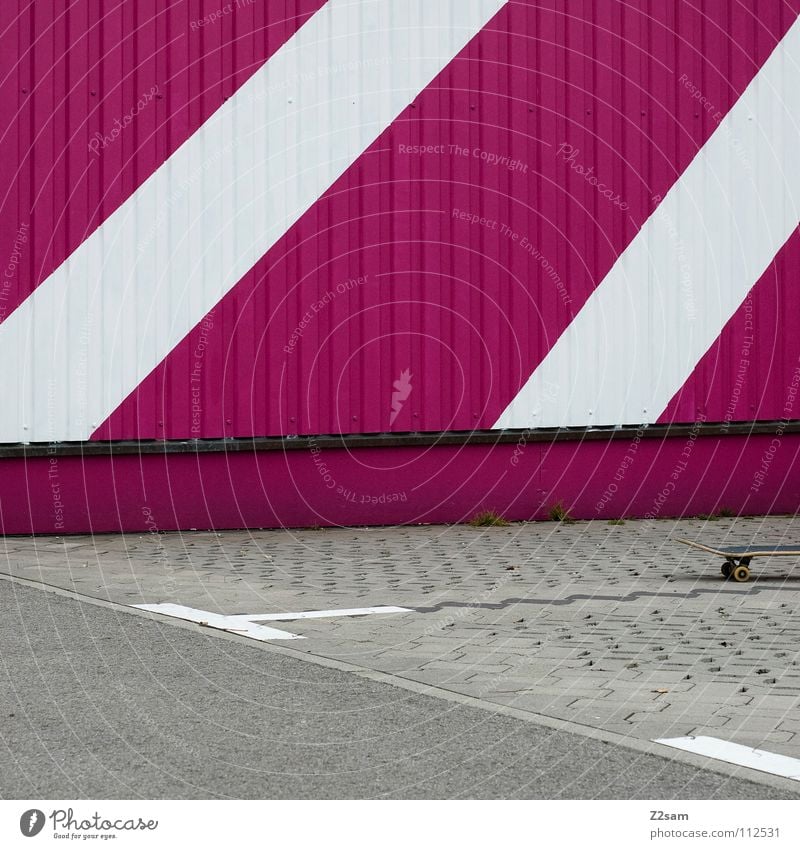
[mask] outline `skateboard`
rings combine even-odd
[[[720,570],[725,579],[731,578],[738,582],[746,582],[750,576],[749,565],[753,557],[792,555],[800,557],[800,546],[763,545],[715,547],[684,539],[676,539],[676,541],[697,549],[723,557],[725,560]]]

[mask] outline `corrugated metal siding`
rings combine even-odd
[[[724,114],[683,74],[678,78],[699,109],[713,111],[716,130],[662,198],[659,191],[649,200],[656,209],[628,245],[576,317],[499,420],[499,426],[581,426],[586,424],[615,425],[654,421],[686,383],[691,373],[797,229],[800,206],[800,178],[791,153],[800,143],[796,117],[800,108],[800,24],[794,24],[729,111]],[[593,187],[597,178],[570,149],[577,176]]]
[[[56,0],[47,4],[10,0],[0,7],[0,90],[7,112],[0,143],[3,194],[0,239],[5,252],[14,243],[19,226],[26,223],[30,231],[14,281],[3,304],[7,314],[49,275],[249,78],[326,0],[291,0],[244,3],[212,25],[197,25],[227,5],[216,0],[138,0],[137,4],[97,0]],[[102,146],[95,151],[89,146],[99,133]],[[119,131],[128,116],[136,117]]]
[[[665,196],[800,13],[800,3],[576,2],[553,2],[510,2],[316,203],[94,433],[95,438],[172,438],[491,427],[651,215],[655,196]],[[20,105],[3,137],[2,243],[11,255],[23,224],[29,227],[0,310],[3,319],[234,93],[323,2],[253,3],[198,29],[190,25],[220,10],[218,1],[122,4],[81,2],[38,7],[5,5],[3,97]],[[790,244],[752,294],[758,301],[758,338],[734,419],[780,418],[797,342],[793,287],[798,260]],[[680,420],[724,420],[739,367],[736,339],[728,340],[739,314],[664,415]],[[88,146],[95,133],[107,134],[155,84],[160,92],[116,139],[95,154]],[[610,188],[605,198],[575,164]],[[245,158],[253,153],[238,144],[224,155]],[[199,378],[192,377],[203,345]]]
[[[800,336],[797,332],[797,318],[800,314],[800,288],[793,284],[800,268],[800,233],[795,232],[695,369],[694,373],[661,416],[661,421],[693,421],[703,417],[711,421],[800,419],[800,403],[796,397],[800,359]]]

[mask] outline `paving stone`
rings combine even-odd
[[[791,732],[778,730],[767,732],[764,738],[765,743],[788,743],[792,742],[796,735]]]
[[[766,695],[758,694],[753,696],[753,707],[759,710],[768,710],[770,709],[787,711],[800,709],[800,701],[797,696],[793,694],[781,695],[770,694]]]
[[[730,718],[730,728],[736,730],[744,730],[750,733],[768,734],[777,731],[779,722],[774,719],[751,715],[746,717],[738,715],[732,715]]]
[[[466,670],[470,671],[474,674],[479,673],[483,675],[495,676],[499,677],[503,675],[508,668],[507,666],[494,666],[460,663],[455,661],[447,662],[443,662],[438,660],[426,664],[421,668],[424,670],[453,670],[463,672]]]
[[[528,710],[532,712],[559,718],[566,718],[566,710],[574,700],[570,697],[548,696],[540,696],[530,693],[521,693],[517,694],[498,694],[492,695],[486,700],[514,707],[521,710]]]

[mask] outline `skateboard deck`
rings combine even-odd
[[[732,578],[738,582],[746,582],[750,576],[749,565],[752,558],[768,556],[800,556],[800,546],[773,545],[725,546],[712,546],[689,540],[680,538],[676,541],[700,550],[723,557],[725,561],[721,569],[724,578]]]

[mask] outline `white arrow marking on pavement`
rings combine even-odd
[[[171,603],[132,605],[136,608],[206,625],[218,629],[238,633],[260,641],[276,640],[303,639],[303,636],[257,624],[263,621],[287,621],[316,618],[327,618],[361,616],[375,614],[412,612],[407,608],[388,606],[273,614],[241,614],[223,615]]]
[[[800,21],[796,21],[715,131],[583,306],[494,426],[508,428],[638,424],[656,421],[790,236],[800,220],[800,169],[796,161],[800,140]]]
[[[726,762],[791,779],[800,781],[800,760],[786,756],[710,737],[701,736],[689,737],[657,739],[654,742]]]
[[[504,0],[329,0],[190,138],[0,325],[0,362],[15,364],[0,371],[0,442],[85,440],[214,306],[339,178],[508,1]]]

